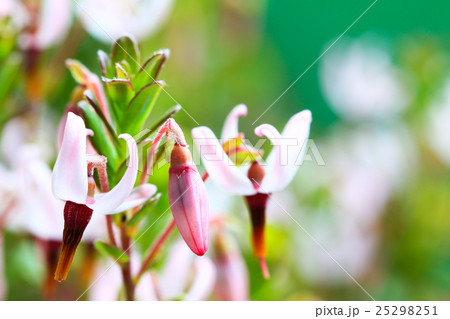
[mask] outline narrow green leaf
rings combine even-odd
[[[105,90],[108,98],[108,101],[115,119],[119,127],[123,119],[123,115],[130,101],[134,95],[134,91],[129,81],[125,79],[109,79],[102,76],[102,80],[105,86]]]
[[[146,120],[150,114],[153,107],[160,92],[162,88],[166,83],[162,81],[158,81],[149,84],[143,87],[133,98],[128,105],[128,107],[123,116],[122,121],[120,127],[122,133],[128,133],[134,135],[138,133],[141,129]]]
[[[84,91],[84,96],[88,102],[102,121],[104,125],[108,131],[112,140],[116,145],[117,146],[119,146],[119,140],[116,135],[116,133],[111,125],[106,118],[102,110],[101,109],[94,100],[92,96],[90,91]]]
[[[100,50],[97,52],[101,70],[102,76],[104,76],[108,78],[114,77],[114,69],[111,64],[111,61],[109,57],[104,51]]]
[[[113,46],[111,54],[111,60],[114,65],[123,61],[126,61],[128,64],[132,73],[134,74],[138,71],[139,67],[140,55],[136,40],[128,36],[123,36],[116,40]]]
[[[129,227],[133,227],[137,225],[144,218],[150,213],[160,197],[161,197],[161,194],[156,194],[153,198],[146,202],[142,208],[128,221],[127,226]]]
[[[129,70],[127,71],[124,66],[124,65],[120,63],[116,63],[115,65],[116,73],[116,78],[120,79],[124,79],[129,80],[129,76],[128,74]],[[131,83],[130,84],[131,86]]]
[[[86,126],[94,132],[94,135],[89,137],[93,145],[100,155],[104,155],[108,160],[108,164],[114,172],[117,169],[119,160],[117,151],[110,139],[107,133],[103,123],[101,119],[95,111],[92,106],[85,101],[82,101],[78,104],[82,111],[86,122]]]
[[[162,69],[164,65],[170,54],[170,52],[167,48],[156,52],[144,63],[132,81],[133,85],[136,90],[140,90],[144,86],[149,83],[153,82],[157,80]]]
[[[106,243],[100,242],[102,241],[97,241],[94,245],[97,250],[101,253],[107,257],[109,257],[116,261],[116,260],[120,263],[125,263],[129,261],[129,259],[128,255],[116,247]]]

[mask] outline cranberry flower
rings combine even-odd
[[[255,128],[255,135],[260,136],[265,136],[270,139],[274,147],[264,163],[253,160],[246,174],[231,160],[214,134],[208,127],[199,127],[192,130],[193,139],[199,150],[205,169],[213,181],[222,188],[231,193],[245,196],[250,212],[253,230],[252,239],[254,255],[259,258],[264,276],[269,277],[265,262],[266,250],[264,233],[266,204],[270,193],[284,189],[292,180],[301,162],[306,149],[306,142],[308,138],[312,118],[310,110],[305,110],[296,114],[289,120],[281,134],[271,124],[263,124]],[[239,137],[238,118],[247,114],[247,107],[241,104],[235,107],[226,119],[222,134],[223,143]]]
[[[76,248],[80,241],[84,231],[91,218],[92,213],[105,214],[115,214],[140,205],[156,193],[156,187],[150,184],[145,184],[133,189],[137,175],[138,163],[138,154],[136,142],[129,134],[122,134],[118,137],[126,140],[130,156],[128,166],[122,178],[113,189],[106,193],[95,194],[95,182],[93,178],[93,169],[97,168],[101,183],[107,183],[106,170],[106,158],[99,155],[86,155],[86,128],[82,118],[70,112],[67,118],[62,144],[53,170],[52,183],[53,192],[56,197],[66,202],[64,209],[64,220],[65,220],[62,251],[55,276],[55,280],[64,280],[69,270]]]
[[[209,206],[206,188],[202,179],[194,163],[183,133],[175,120],[169,119],[162,126],[153,141],[148,160],[153,161],[153,156],[160,143],[163,136],[166,135],[166,148],[172,145],[170,152],[170,163],[168,187],[168,196],[174,220],[181,235],[191,250],[196,254],[200,256],[204,255],[208,249],[209,231]],[[148,161],[144,170],[147,171]]]

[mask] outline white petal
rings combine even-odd
[[[99,198],[98,197],[94,204],[88,205],[95,213],[104,214],[112,214],[119,206],[125,202],[133,189],[136,179],[138,168],[138,151],[136,143],[132,136],[128,134],[122,134],[118,137],[126,140],[129,154],[129,159],[128,166],[122,178],[116,186],[110,191]]]
[[[109,214],[114,214],[122,212],[140,205],[142,204],[154,195],[155,195],[157,191],[157,187],[151,184],[145,184],[134,188],[126,200]],[[94,198],[96,202],[106,195],[103,193],[101,194],[95,194]]]
[[[86,132],[85,125],[82,118],[70,112],[67,118],[62,145],[53,169],[52,182],[52,186],[53,194],[58,198],[66,201],[70,201],[81,204],[85,204],[88,188],[86,156]]]
[[[238,104],[240,105],[235,106],[227,117],[225,121],[221,136],[222,140],[224,141],[232,139],[238,137],[239,133],[238,125],[238,121],[239,117],[248,115],[247,114],[247,109],[246,105],[242,104]]]
[[[163,300],[172,300],[182,295],[188,283],[189,277],[192,267],[194,255],[183,241],[178,241],[173,245],[167,258],[167,261],[157,283],[158,291]]]
[[[204,165],[206,170],[213,181],[224,189],[233,194],[250,195],[255,193],[254,187],[246,175],[241,172],[225,153],[221,145],[212,131],[207,127],[199,127],[192,130],[192,136],[201,156]]]
[[[294,115],[287,123],[281,135],[278,132],[274,127],[268,124],[263,124],[255,129],[255,134],[259,136],[265,135],[270,139],[274,146],[266,161],[267,165],[265,169],[266,174],[261,185],[261,192],[270,193],[284,189],[293,179],[305,152],[312,118],[310,110],[305,110]]]
[[[209,258],[205,257],[197,257],[195,261],[195,266],[196,272],[194,280],[187,294],[185,299],[188,301],[195,301],[206,300],[213,290],[216,278],[216,271],[215,267],[213,263]]]
[[[70,27],[72,18],[71,13],[71,0],[42,0],[40,6],[40,8],[37,32],[34,34],[24,34],[21,40],[22,46],[29,47],[35,46],[40,49],[44,49],[62,40],[67,33]]]

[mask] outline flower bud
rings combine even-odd
[[[233,237],[226,234],[220,229],[216,234],[215,238],[213,242],[214,248],[214,262],[216,266],[216,271],[217,275],[215,289],[215,293],[218,299],[224,301],[241,301],[249,299],[248,272],[243,258],[239,250],[238,246]]]
[[[208,249],[209,209],[207,194],[205,185],[195,165],[192,161],[192,157],[188,148],[175,144],[171,154],[171,165],[169,171],[168,195],[173,217],[182,237],[191,250],[196,254],[200,256],[204,255]]]

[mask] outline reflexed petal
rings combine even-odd
[[[235,106],[227,117],[222,131],[221,137],[223,141],[224,141],[238,137],[239,133],[238,125],[238,121],[239,117],[248,115],[247,114],[247,109],[246,105],[242,104],[238,104],[240,105]]]
[[[212,180],[217,184],[229,192],[234,194],[247,195],[255,194],[255,191],[252,184],[245,174],[242,173],[230,159],[226,154],[213,132],[208,127],[199,127],[192,130],[192,136],[201,156],[205,168]]]
[[[85,125],[81,117],[69,112],[66,123],[62,145],[53,169],[52,182],[52,186],[53,194],[58,198],[67,201],[75,202],[81,204],[85,204],[88,188],[86,154],[86,132]]]
[[[191,286],[191,287],[187,293],[185,300],[189,301],[197,301],[206,300],[213,290],[216,278],[216,270],[214,265],[212,261],[206,257],[201,258],[196,258],[194,263],[195,267],[195,277]]]
[[[261,185],[261,192],[268,193],[281,190],[287,186],[294,177],[303,156],[306,150],[306,145],[309,134],[311,119],[311,113],[308,109],[294,115],[287,123],[281,135],[278,132],[274,127],[268,124],[259,125],[255,130],[255,134],[259,136],[265,135],[270,139],[274,146],[266,161],[266,174]]]
[[[134,188],[126,200],[109,214],[114,214],[122,212],[140,205],[156,194],[157,190],[156,186],[149,184],[145,184]],[[102,200],[100,199],[106,195],[102,193],[94,196],[95,201]]]
[[[129,154],[129,159],[128,166],[122,178],[119,182],[113,189],[96,200],[95,203],[87,206],[93,209],[95,213],[106,214],[112,214],[118,206],[125,202],[129,195],[133,189],[136,180],[138,167],[138,151],[136,143],[132,136],[128,134],[122,134],[118,137],[126,140]]]

